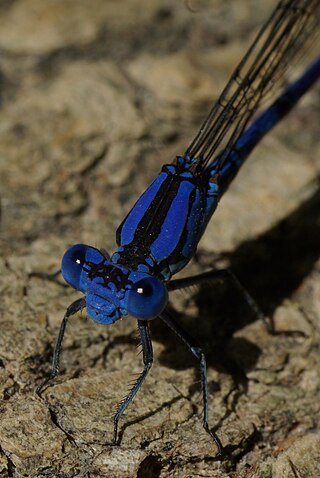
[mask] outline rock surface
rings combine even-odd
[[[132,0],[115,1],[15,0],[0,2],[0,193],[1,207],[0,256],[1,324],[0,347],[0,477],[12,477],[231,478],[286,478],[319,476],[320,419],[320,233],[318,176],[319,172],[319,86],[313,89],[286,120],[257,148],[222,201],[202,240],[195,260],[182,275],[208,270],[218,262],[229,265],[282,334],[270,336],[230,283],[219,283],[183,294],[174,292],[172,300],[181,322],[201,342],[207,355],[210,398],[210,424],[215,427],[226,449],[226,457],[217,459],[216,450],[201,425],[201,400],[197,364],[177,339],[158,320],[151,324],[155,362],[146,383],[120,424],[121,447],[110,447],[113,429],[112,416],[133,375],[141,371],[141,356],[137,356],[135,320],[127,318],[110,327],[97,326],[82,313],[69,323],[61,359],[61,375],[39,398],[34,391],[49,371],[53,345],[65,308],[80,295],[58,284],[27,276],[32,271],[54,271],[66,247],[79,241],[114,251],[116,227],[162,166],[185,149],[260,25],[270,12],[275,2],[203,0],[184,2]]]

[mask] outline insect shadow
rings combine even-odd
[[[252,240],[243,242],[232,252],[223,255],[228,261],[233,272],[242,284],[250,293],[265,315],[271,317],[276,309],[285,299],[289,298],[311,272],[320,254],[320,221],[318,213],[320,209],[320,188],[315,193],[284,219],[267,231]],[[179,319],[204,348],[208,367],[212,367],[218,371],[232,375],[235,384],[245,393],[247,386],[246,373],[255,368],[258,359],[263,350],[255,343],[250,342],[247,338],[234,337],[234,333],[258,319],[256,314],[252,311],[239,292],[230,282],[218,282],[199,286],[193,298],[199,312],[193,317],[188,316],[187,304],[183,314],[179,314]],[[166,347],[159,358],[161,365],[180,370],[197,365],[188,351],[167,329],[160,321],[153,321],[152,326],[152,335],[154,339],[161,342]],[[196,260],[207,267],[214,262],[215,256],[199,251]],[[219,388],[219,384],[209,384],[209,390],[211,385],[212,391]],[[240,357],[240,363],[236,360]]]

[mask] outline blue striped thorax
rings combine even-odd
[[[117,230],[117,241],[119,248],[114,258],[115,262],[135,269],[138,265],[150,268],[151,273],[167,281],[187,264],[194,255],[197,245],[206,225],[216,206],[218,198],[218,186],[212,179],[213,174],[209,171],[204,172],[199,165],[199,160],[184,156],[178,156],[173,164],[164,165],[160,173],[138,200]],[[140,256],[138,262],[136,256]]]

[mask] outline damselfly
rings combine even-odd
[[[136,318],[142,346],[144,368],[128,394],[121,402],[114,417],[114,429],[113,444],[117,443],[119,420],[137,393],[152,366],[153,358],[152,344],[149,331],[149,321],[158,318],[165,322],[182,340],[199,361],[203,399],[203,426],[213,439],[221,454],[222,448],[220,440],[210,428],[208,422],[208,394],[205,356],[200,346],[173,318],[168,309],[168,292],[203,281],[204,275],[172,281],[172,276],[186,266],[195,253],[199,241],[221,197],[252,150],[265,134],[286,115],[320,75],[320,57],[315,61],[298,80],[290,86],[248,127],[262,100],[271,94],[283,79],[286,69],[313,38],[318,27],[320,0],[282,0],[263,27],[240,63],[194,139],[183,155],[176,157],[172,163],[164,165],[160,173],[138,200],[118,229],[116,236],[118,248],[111,257],[106,251],[82,244],[74,245],[64,254],[61,267],[62,275],[68,284],[86,295],[69,306],[64,316],[54,350],[51,374],[38,389],[38,394],[58,373],[60,351],[68,318],[86,307],[87,314],[96,322],[102,324],[112,324],[122,317],[129,314]]]

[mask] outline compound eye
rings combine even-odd
[[[81,277],[84,272],[83,267],[89,252],[92,248],[89,246],[82,244],[78,244],[70,247],[65,253],[62,259],[61,267],[61,271],[64,278],[67,283],[74,288],[78,290],[84,290],[81,286]]]
[[[127,309],[128,313],[139,319],[147,320],[152,319],[159,315],[166,305],[168,296],[166,287],[160,280],[154,277],[148,277],[137,282],[133,286],[133,288],[128,291],[127,302]]]

